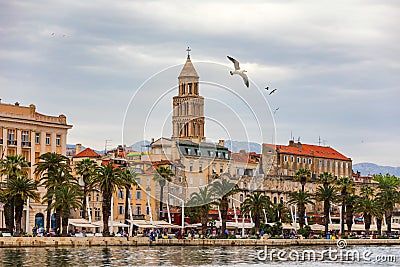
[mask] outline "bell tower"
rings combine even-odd
[[[173,97],[173,117],[172,115],[173,132],[172,139],[181,139],[188,140],[199,143],[205,141],[204,130],[204,98],[199,95],[199,77],[190,59],[190,50],[189,46],[187,50],[188,54],[184,67],[182,69],[178,78],[178,82],[179,86],[178,95]]]

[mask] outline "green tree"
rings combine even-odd
[[[313,204],[313,198],[311,194],[307,192],[303,191],[296,191],[298,192],[294,192],[290,193],[288,204],[290,204],[297,205],[299,212],[299,222],[300,228],[303,228],[305,224],[305,215],[306,205],[311,204]]]
[[[213,195],[211,191],[209,190],[209,186],[207,186],[203,188],[199,188],[199,192],[194,192],[190,195],[190,199],[186,204],[188,207],[197,209],[200,219],[202,226],[202,232],[203,236],[205,236],[207,231],[208,217],[211,203],[213,202]]]
[[[278,203],[276,204],[272,204],[268,213],[269,214],[272,221],[275,222],[279,222],[286,217],[283,215],[288,212],[288,210],[286,206],[282,203]]]
[[[15,221],[16,235],[20,235],[21,231],[22,231],[21,224],[24,204],[28,197],[38,201],[40,197],[37,191],[38,182],[34,180],[28,178],[24,176],[18,176],[9,180],[8,181],[8,185],[7,190],[10,196],[14,199],[15,205]]]
[[[322,172],[324,173],[320,173],[318,182],[323,185],[328,185],[334,182],[335,180],[335,179],[331,173],[327,172]]]
[[[260,220],[262,216],[264,208],[266,210],[268,210],[271,205],[271,202],[269,198],[259,192],[256,192],[256,193],[248,195],[246,199],[241,203],[241,207],[240,209],[243,217],[245,213],[251,213],[251,214],[254,219],[255,228],[256,232],[259,232],[260,228]]]
[[[10,180],[16,179],[17,177],[26,175],[26,169],[29,165],[25,158],[20,155],[7,155],[6,158],[0,161],[0,175],[4,175],[7,176],[7,185]],[[14,205],[15,201],[14,196],[8,194],[8,201],[4,207],[5,217],[5,222],[9,232],[13,233],[14,225],[14,219],[15,221],[14,214],[15,207]]]
[[[116,188],[123,187],[124,183],[121,177],[121,170],[118,168],[114,168],[112,164],[105,165],[103,164],[100,166],[96,167],[96,173],[93,181],[95,186],[99,188],[102,193],[103,199],[102,205],[103,227],[103,236],[109,236],[110,234],[109,228],[108,224],[111,213],[111,199]],[[110,219],[113,220],[113,218]]]
[[[376,196],[381,205],[384,211],[387,227],[387,234],[391,234],[391,223],[393,211],[396,204],[400,202],[400,194],[398,190],[400,183],[400,179],[395,176],[388,174],[384,175],[380,174],[374,176],[373,180],[378,182],[378,187],[379,191]]]
[[[342,177],[336,180],[336,185],[338,190],[340,194],[341,212],[341,220],[340,218],[341,224],[341,234],[344,235],[345,213],[346,215],[346,199],[347,201],[349,195],[353,195],[355,192],[355,185],[352,179],[347,177]]]
[[[302,189],[301,189],[304,193],[304,188],[306,183],[311,177],[311,171],[309,169],[301,168],[297,170],[295,176],[295,181],[299,181],[301,183]]]
[[[82,213],[82,217],[83,219],[87,219],[87,202],[86,198],[89,193],[92,189],[93,179],[95,171],[96,165],[96,163],[92,160],[88,158],[86,158],[79,162],[76,166],[76,172],[77,174],[82,176],[83,186],[83,196]]]
[[[315,200],[323,202],[324,210],[324,221],[323,219],[325,229],[324,230],[325,236],[327,235],[328,231],[329,221],[329,217],[331,205],[331,203],[337,200],[338,196],[336,189],[334,186],[327,184],[329,183],[325,183],[322,185],[318,186],[317,191],[316,189]]]
[[[210,184],[210,189],[213,194],[215,199],[216,199],[218,205],[221,213],[221,234],[222,238],[226,238],[228,237],[225,232],[226,230],[226,225],[228,210],[228,198],[233,195],[240,191],[236,183],[231,183],[228,179],[222,178],[218,180],[216,180]]]
[[[73,207],[77,209],[82,207],[82,197],[83,195],[80,186],[77,184],[62,183],[50,189],[49,188],[50,193],[45,195],[45,199],[48,200],[48,197],[52,197],[55,196],[55,200],[51,202],[51,205],[47,208],[59,210],[62,221],[62,236],[67,236],[68,220],[69,222],[70,211]]]
[[[372,221],[372,217],[380,211],[379,207],[376,204],[374,200],[375,195],[375,191],[373,187],[365,185],[361,187],[360,194],[355,200],[354,211],[360,213],[362,213],[364,220],[365,230],[367,234],[369,234]]]
[[[172,181],[172,176],[173,178],[174,174],[169,167],[168,167],[161,166],[156,169],[156,173],[153,179],[159,183],[160,187],[160,204],[159,213],[158,215],[159,219],[162,219],[163,206],[163,202],[164,188],[166,184],[167,181],[170,182]]]
[[[124,184],[125,190],[125,220],[128,220],[129,218],[129,194],[132,187],[133,186],[138,186],[136,179],[137,174],[132,170],[126,169],[121,172],[121,177]]]
[[[35,173],[41,176],[40,181],[41,181],[41,185],[45,187],[48,191],[53,192],[53,188],[57,185],[59,181],[57,179],[61,178],[60,172],[68,173],[72,172],[71,171],[68,158],[66,156],[53,152],[49,152],[39,156],[39,161],[36,165]],[[47,205],[46,222],[46,231],[49,232],[50,230],[51,214],[51,210],[49,207],[53,201],[53,197],[48,197]],[[60,228],[59,219],[60,217],[56,210],[56,229]]]

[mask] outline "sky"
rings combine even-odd
[[[103,0],[89,1],[68,0],[0,1],[0,96],[2,103],[20,102],[24,107],[34,102],[38,112],[51,115],[65,114],[73,127],[68,136],[68,144],[79,143],[97,149],[104,149],[105,140],[111,140],[111,147],[126,142],[140,141],[142,137],[171,136],[167,127],[160,132],[156,122],[163,121],[163,125],[169,125],[168,116],[172,108],[172,96],[177,94],[172,89],[158,108],[167,111],[153,114],[153,128],[143,136],[134,134],[143,131],[141,109],[147,111],[162,94],[177,84],[177,76],[186,59],[186,47],[191,46],[191,58],[197,69],[212,63],[218,73],[227,73],[232,66],[225,56],[230,55],[239,60],[252,82],[249,89],[244,88],[239,77],[232,77],[234,97],[212,96],[213,90],[206,89],[208,84],[201,85],[199,94],[207,93],[205,115],[211,118],[218,117],[234,134],[238,131],[231,122],[240,117],[240,99],[256,98],[267,107],[269,114],[260,114],[255,100],[251,109],[261,118],[256,124],[239,122],[250,134],[257,130],[259,125],[272,125],[277,133],[274,139],[278,144],[287,144],[291,136],[304,143],[329,145],[353,159],[353,163],[370,162],[383,165],[400,166],[400,122],[400,89],[400,30],[400,2],[395,0],[349,0],[327,1],[323,0],[229,1],[161,1]],[[208,74],[214,68],[199,70],[200,80],[222,83]],[[210,120],[206,125],[206,135],[218,138],[220,133]],[[215,110],[207,99],[219,100],[228,109],[222,113]],[[265,86],[278,89],[272,96],[262,91]],[[125,125],[132,125],[128,138],[122,139]],[[150,87],[149,78],[162,85],[155,89]],[[270,127],[260,140],[268,143]],[[156,74],[164,70],[168,77]],[[275,114],[270,112],[279,107]]]

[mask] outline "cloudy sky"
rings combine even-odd
[[[279,108],[275,115],[277,143],[286,144],[291,135],[305,143],[318,144],[318,138],[353,159],[354,163],[367,161],[385,165],[400,166],[400,122],[399,92],[400,76],[400,2],[395,0],[344,0],[334,1],[316,0],[236,1],[166,1],[100,0],[92,1],[64,0],[60,1],[37,0],[33,1],[0,1],[0,97],[3,103],[19,102],[23,105],[36,104],[38,112],[52,115],[65,114],[69,123],[75,125],[69,135],[68,143],[79,143],[98,149],[104,148],[104,139],[111,139],[114,146],[122,142],[122,124],[130,100],[139,87],[151,76],[168,67],[184,63],[187,45],[192,48],[191,55],[193,62],[210,62],[231,67],[225,56],[230,54],[240,60],[253,82],[250,88],[269,86],[278,89],[275,95],[265,97],[272,109]],[[149,90],[147,94],[160,94],[160,90]],[[145,105],[150,105],[144,96],[141,102]],[[134,124],[134,116],[131,112],[130,123]],[[219,136],[210,130],[207,135]],[[170,80],[176,82],[177,72]]]

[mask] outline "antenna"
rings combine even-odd
[[[107,148],[111,143],[112,140],[110,139],[105,139],[105,154],[107,154]]]
[[[293,140],[293,134],[291,129],[290,141],[291,140]]]
[[[318,141],[319,147],[321,144],[321,137],[319,136]]]
[[[300,142],[301,137],[299,136],[297,140],[297,142]]]

